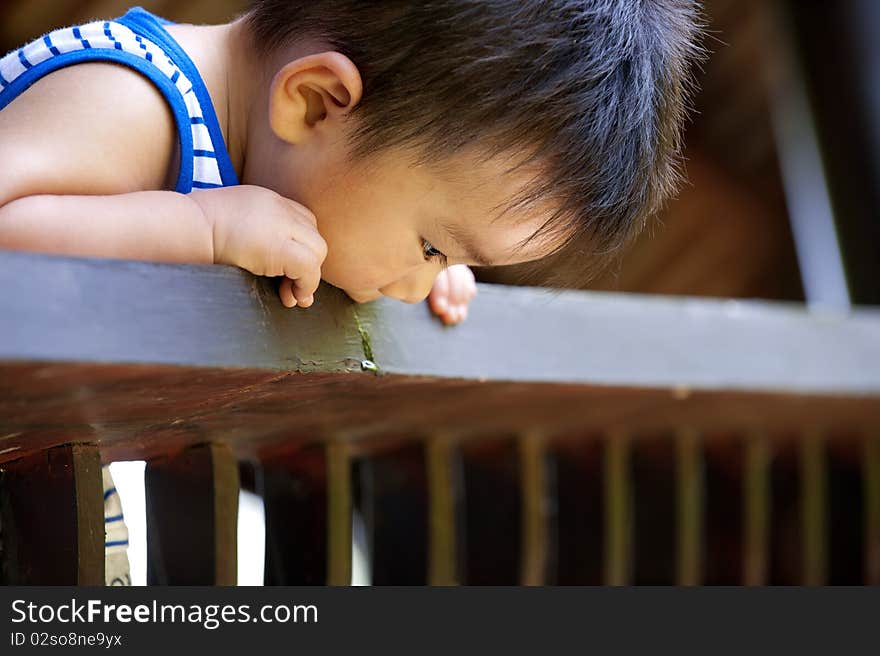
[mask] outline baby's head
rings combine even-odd
[[[677,186],[681,128],[686,111],[690,61],[697,56],[698,10],[694,0],[434,0],[430,2],[342,0],[257,0],[244,21],[260,56],[270,63],[263,115],[269,120],[250,131],[244,181],[270,187],[313,210],[330,251],[321,271],[325,280],[347,291],[356,300],[369,300],[383,294],[412,302],[425,298],[444,262],[495,265],[531,262],[559,253],[579,254],[581,270],[626,242]]]

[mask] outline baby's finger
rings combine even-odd
[[[324,258],[307,246],[293,240],[289,240],[286,245],[284,265],[284,275],[292,279],[292,292],[300,306],[307,307],[312,304],[314,294],[321,280],[321,264]]]
[[[445,313],[449,305],[449,297],[450,287],[449,283],[448,270],[444,269],[436,277],[429,296],[429,303],[432,310],[437,314],[441,314]]]
[[[449,303],[456,305],[465,305],[471,301],[476,294],[476,287],[475,278],[469,268],[463,265],[456,265],[456,270],[450,270],[449,278],[450,282]]]
[[[310,228],[296,230],[294,235],[292,236],[293,240],[304,245],[312,250],[318,259],[319,267],[327,257],[328,249],[327,243],[320,233],[316,229]]]
[[[285,277],[280,281],[279,293],[283,306],[291,308],[297,305],[297,301],[293,293],[293,281],[289,278]]]

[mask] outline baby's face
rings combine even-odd
[[[401,152],[387,152],[374,159],[369,166],[351,166],[345,153],[326,147],[318,161],[312,160],[307,173],[278,191],[308,207],[316,216],[319,231],[328,244],[328,255],[322,267],[322,279],[346,292],[355,301],[366,302],[384,295],[412,303],[425,299],[444,264],[441,257],[430,257],[438,252],[446,256],[448,264],[489,265],[513,264],[542,258],[550,251],[549,244],[534,242],[519,250],[516,245],[539,228],[548,215],[506,215],[493,223],[492,219],[531,176],[520,171],[503,178],[502,173],[510,164],[504,161],[478,165],[474,159],[463,156],[448,164],[444,172],[413,167]]]

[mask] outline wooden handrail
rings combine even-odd
[[[870,307],[833,315],[788,304],[569,292],[482,285],[465,324],[447,328],[423,304],[408,305],[388,298],[358,306],[337,289],[323,285],[309,310],[283,308],[272,281],[229,267],[164,264],[0,252],[0,449],[1,581],[97,583],[105,576],[96,529],[101,521],[99,461],[146,458],[150,582],[234,584],[239,463],[247,459],[267,514],[266,583],[349,583],[352,508],[364,513],[376,583],[727,582],[877,582],[880,558],[880,487],[877,483],[880,425],[880,311]],[[76,545],[64,553],[39,552],[45,526],[31,522],[35,508],[58,518],[53,543]],[[27,481],[54,481],[44,495],[24,493]]]
[[[273,282],[232,267],[165,264],[0,251],[0,461],[57,444],[62,427],[65,441],[94,441],[97,430],[105,457],[119,459],[156,455],[210,438],[229,443],[240,458],[297,438],[366,440],[372,436],[423,435],[444,431],[469,434],[539,429],[555,432],[576,428],[716,427],[752,428],[757,416],[762,427],[832,426],[858,428],[880,425],[880,310],[864,307],[845,314],[822,314],[794,304],[652,297],[481,285],[466,323],[445,327],[424,304],[409,305],[387,298],[365,305],[354,304],[340,290],[323,284],[310,309],[287,309],[278,300]],[[378,369],[364,363],[369,353]]]

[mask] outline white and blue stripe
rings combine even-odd
[[[104,464],[102,468],[104,511],[105,537],[105,551],[109,552],[118,551],[124,551],[128,544],[128,532],[123,517],[121,502],[109,469],[109,465]]]
[[[142,73],[154,82],[166,98],[174,112],[179,134],[181,150],[180,173],[176,189],[186,194],[194,188],[210,188],[238,184],[207,89],[191,61],[162,25],[168,23],[139,8],[135,8],[119,19],[111,21],[97,21],[77,26],[58,29],[0,58],[0,110],[32,84],[48,73],[61,67],[87,61],[112,61],[128,65]]]
[[[105,585],[131,585],[130,565],[128,557],[129,536],[127,527],[124,521],[121,501],[110,472],[109,465],[103,464],[102,470],[104,509],[104,533]]]

